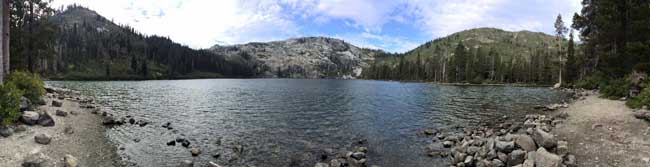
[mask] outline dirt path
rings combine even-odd
[[[115,147],[110,143],[105,135],[105,129],[101,124],[101,116],[93,114],[89,111],[80,108],[78,102],[67,100],[63,100],[63,107],[54,107],[50,106],[52,98],[45,98],[48,105],[39,107],[39,110],[48,112],[55,121],[55,126],[51,127],[44,127],[36,125],[28,127],[27,131],[15,133],[11,136],[7,138],[0,137],[0,166],[20,166],[27,155],[38,152],[43,153],[49,157],[48,163],[55,166],[63,166],[63,158],[65,154],[69,154],[77,158],[80,166],[88,166],[105,167],[120,166],[119,157],[116,153]],[[43,133],[52,136],[52,140],[50,144],[46,145],[37,144],[34,139],[34,136]],[[77,115],[70,114],[66,117],[54,116],[57,109],[68,112],[75,111]],[[64,131],[65,127],[72,127],[75,133],[67,134]]]
[[[575,155],[578,162],[578,166],[585,167],[650,167],[650,123],[637,119],[632,115],[633,111],[625,106],[624,102],[599,98],[595,95],[590,95],[583,100],[579,100],[565,110],[569,113],[569,118],[555,128],[554,133],[561,139],[569,141],[570,152]]]

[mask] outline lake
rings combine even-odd
[[[208,79],[204,80],[126,81],[48,81],[47,84],[81,91],[85,95],[93,96],[110,112],[119,116],[130,116],[138,120],[145,120],[152,123],[144,127],[129,125],[113,127],[107,134],[111,140],[124,150],[117,151],[134,166],[176,166],[181,160],[190,159],[201,165],[214,161],[227,166],[311,166],[331,150],[351,149],[361,140],[369,148],[368,163],[385,167],[396,166],[448,166],[447,158],[432,158],[425,155],[425,148],[432,140],[419,134],[423,129],[474,125],[495,120],[504,116],[520,117],[532,111],[532,106],[559,102],[564,96],[560,93],[546,88],[495,86],[449,86],[426,83],[409,83],[382,81],[354,80],[249,79]],[[188,149],[181,146],[167,146],[166,142],[185,137],[191,142],[190,147],[200,147],[203,153],[197,157],[192,157]],[[171,123],[172,131],[161,126],[167,122]],[[212,155],[220,154],[218,159]]]

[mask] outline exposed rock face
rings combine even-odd
[[[321,37],[305,37],[265,43],[250,43],[241,45],[223,46],[213,46],[210,50],[218,54],[226,55],[229,59],[234,60],[239,59],[256,65],[256,70],[259,77],[275,77],[298,78],[340,78],[349,79],[359,77],[363,68],[368,66],[368,61],[374,60],[374,56],[383,53],[375,50],[363,49],[355,46],[338,39]]]

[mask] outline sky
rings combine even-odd
[[[433,39],[444,37],[455,32],[482,27],[492,27],[512,31],[529,30],[553,34],[553,25],[557,15],[561,14],[566,25],[570,27],[572,15],[581,9],[580,0],[53,0],[52,7],[57,9],[72,4],[76,4],[87,7],[120,24],[126,24],[145,34],[169,37],[175,41],[197,49],[210,47],[216,44],[223,45],[241,44],[251,42],[267,42],[307,36],[322,36],[338,38],[360,47],[379,49],[391,52],[405,52]]]

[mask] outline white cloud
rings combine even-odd
[[[264,41],[277,40],[300,35],[299,30],[293,21],[284,17],[279,7],[270,1],[262,3],[244,3],[234,0],[221,0],[217,1],[199,0],[168,1],[150,0],[91,0],[85,1],[62,0],[53,2],[55,6],[76,3],[94,10],[106,17],[122,24],[127,24],[146,34],[153,34],[165,36],[195,48],[207,48],[217,43],[228,44],[243,43],[253,41]],[[164,16],[158,17],[162,11]]]
[[[561,12],[567,25],[571,25],[571,16],[581,8],[580,0],[409,0],[109,0],[57,0],[53,2],[55,6],[76,3],[85,6],[118,23],[127,24],[144,33],[165,36],[195,48],[205,48],[217,44],[236,44],[256,41],[263,42],[301,36],[313,36],[319,34],[344,34],[334,35],[357,45],[373,48],[379,48],[402,52],[415,47],[421,41],[412,42],[418,40],[429,40],[467,29],[481,27],[494,27],[509,30],[528,30],[552,33],[552,25],[556,15]],[[333,20],[341,24],[336,27],[325,27],[323,32],[313,32],[307,24],[316,25],[329,25]],[[337,28],[337,32],[328,31],[327,28]],[[418,37],[417,34],[424,34],[428,37]],[[408,26],[402,31],[400,26]]]

